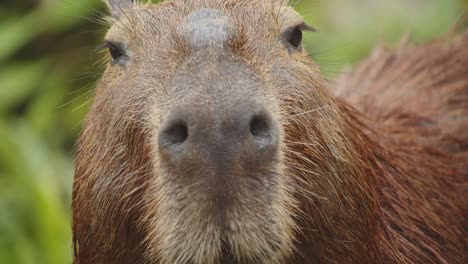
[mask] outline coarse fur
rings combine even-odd
[[[73,192],[73,223],[74,263],[194,263],[464,263],[466,242],[465,190],[468,173],[468,33],[415,47],[405,43],[393,52],[381,46],[352,72],[342,75],[334,85],[324,81],[317,66],[302,48],[293,51],[281,38],[290,27],[302,24],[302,19],[283,0],[173,0],[154,5],[110,0],[115,17],[105,39],[124,44],[130,58],[121,65],[109,64],[97,86],[95,99],[77,144],[76,168]],[[279,151],[272,164],[251,168],[241,164],[227,176],[210,171],[209,159],[204,169],[194,164],[172,169],[158,145],[157,137],[174,106],[195,100],[200,103],[190,111],[202,113],[219,101],[228,107],[245,98],[254,98],[267,108],[280,127]],[[179,32],[185,16],[204,8],[219,10],[228,15],[234,30],[225,47],[194,51]],[[212,189],[223,185],[217,181],[231,182],[226,205],[214,206],[210,195]],[[221,81],[220,87],[235,87],[216,99],[200,93],[199,86]],[[215,216],[223,211],[221,222]],[[183,90],[188,84],[192,90]]]

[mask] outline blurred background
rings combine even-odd
[[[93,87],[102,69],[102,55],[93,51],[105,34],[105,27],[97,23],[105,11],[105,6],[101,0],[0,0],[0,263],[11,264],[32,264],[37,263],[56,264],[71,263],[71,216],[70,212],[73,171],[73,144],[80,131],[83,118],[86,113],[93,95]],[[318,33],[307,33],[305,44],[313,59],[321,65],[324,75],[332,78],[346,66],[354,64],[366,55],[379,40],[384,40],[390,46],[395,45],[404,33],[411,32],[413,40],[418,42],[431,39],[444,33],[456,23],[468,7],[468,0],[295,0],[298,10],[306,19],[308,23],[318,29]]]

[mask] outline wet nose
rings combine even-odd
[[[235,161],[239,159],[244,159],[259,160],[271,158],[276,151],[278,146],[278,128],[277,124],[270,113],[266,110],[253,104],[248,105],[241,103],[234,107],[226,108],[225,110],[215,109],[210,111],[190,111],[191,107],[183,107],[188,110],[179,110],[172,113],[159,133],[159,147],[163,150],[174,160],[184,160],[188,162],[192,159],[201,159],[200,155],[204,156],[213,160]]]

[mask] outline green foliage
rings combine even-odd
[[[81,17],[92,17],[93,8],[100,5],[94,0],[82,0],[78,1],[21,1],[1,2],[0,7],[0,211],[0,263],[25,264],[45,263],[58,264],[71,263],[70,198],[73,173],[72,156],[72,142],[79,130],[79,124],[86,110],[72,111],[90,98],[84,96],[79,98],[83,93],[82,87],[86,82],[73,81],[79,76],[76,72],[83,71],[86,60],[82,59],[92,53],[90,48],[83,45],[94,45],[97,41],[97,36],[92,34],[83,34],[86,39],[78,40],[83,28],[99,27],[88,22]],[[62,107],[66,102],[73,102]]]
[[[25,264],[59,264],[71,262],[71,239],[70,222],[71,186],[73,174],[73,143],[80,130],[80,125],[89,105],[92,93],[92,87],[97,78],[99,57],[92,51],[104,34],[104,26],[91,22],[99,19],[104,6],[101,0],[55,0],[41,1],[25,0],[21,1],[5,0],[0,3],[0,263]],[[381,38],[390,43],[395,43],[404,32],[411,32],[417,40],[429,39],[441,34],[453,25],[468,3],[464,0],[387,1],[373,0],[301,0],[298,8],[310,24],[319,29],[319,33],[311,33],[306,36],[306,46],[314,60],[321,64],[325,74],[333,75],[345,65],[354,63],[365,55]]]
[[[369,53],[369,51],[381,41],[393,45],[399,41],[404,34],[411,34],[412,40],[419,41],[432,39],[443,34],[455,25],[458,20],[466,13],[461,0],[428,0],[418,1],[396,0],[325,0],[300,1],[298,6],[308,23],[318,29],[318,34],[310,34],[306,36],[306,47],[314,60],[322,66],[323,73],[332,76],[342,70],[344,65],[353,64]]]

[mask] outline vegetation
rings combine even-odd
[[[100,0],[21,0],[3,0],[0,4],[0,263],[25,264],[45,263],[50,264],[71,263],[70,201],[73,172],[73,143],[79,133],[82,121],[92,99],[93,85],[99,77],[101,56],[94,51],[105,32],[105,26],[96,23],[105,11],[105,5]],[[372,46],[381,38],[388,43],[396,43],[403,33],[410,32],[415,40],[427,40],[439,35],[453,26],[468,4],[461,0],[382,1],[378,0],[303,0],[296,6],[309,23],[318,29],[318,33],[307,34],[306,47],[312,56],[322,67],[325,75],[334,76],[347,64],[352,64],[367,54]]]

